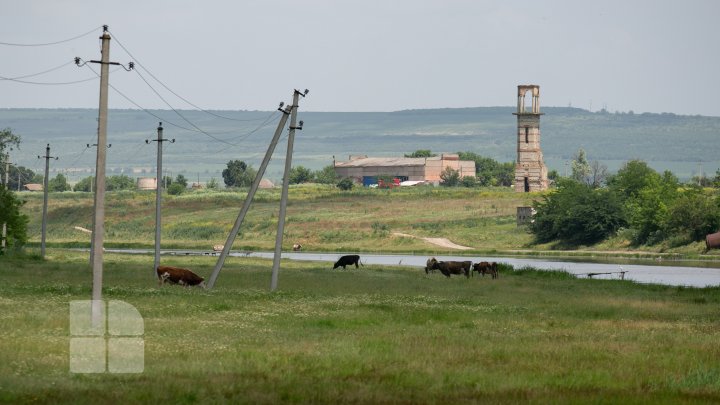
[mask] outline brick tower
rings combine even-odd
[[[548,188],[547,169],[543,161],[543,156],[540,146],[540,120],[539,89],[539,85],[518,85],[518,97],[517,112],[512,114],[517,116],[517,161],[515,171],[515,192],[529,192],[546,190]],[[528,112],[525,107],[525,97],[528,92],[532,95],[531,108]]]

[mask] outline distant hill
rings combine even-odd
[[[516,121],[513,107],[486,107],[397,111],[393,112],[304,112],[301,105],[299,116],[306,124],[296,137],[293,164],[318,169],[336,160],[346,160],[349,154],[364,154],[372,156],[397,156],[420,149],[442,152],[470,151],[502,161],[514,161]],[[712,175],[720,166],[718,142],[720,134],[720,117],[686,116],[671,114],[589,112],[578,108],[542,107],[541,142],[547,166],[563,174],[567,163],[580,147],[586,150],[589,160],[599,160],[614,171],[625,161],[635,158],[643,159],[657,170],[671,170],[682,178],[688,178],[702,171]],[[175,138],[177,143],[164,143],[163,166],[173,177],[182,172],[190,181],[206,181],[214,177],[222,184],[221,173],[230,159],[242,159],[258,168],[277,123],[279,112],[261,111],[220,111],[110,110],[107,141],[113,145],[108,151],[108,170],[110,174],[125,173],[132,176],[155,176],[156,143],[146,144],[145,139],[156,139],[158,122],[163,121],[165,138]],[[46,144],[51,143],[51,155],[61,158],[51,163],[52,174],[61,171],[73,182],[89,175],[95,164],[95,150],[85,145],[97,143],[97,109],[0,109],[0,128],[10,128],[22,137],[21,151],[14,153],[11,159],[42,174],[44,161],[36,156],[44,154]],[[281,180],[285,146],[282,142],[277,148],[266,178]]]

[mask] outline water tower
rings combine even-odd
[[[548,188],[547,169],[543,161],[543,155],[540,146],[540,120],[539,89],[539,85],[518,85],[518,93],[517,112],[513,113],[517,118],[517,158],[515,172],[515,192],[529,192],[546,190]],[[530,110],[526,109],[525,99],[527,94],[531,95]]]

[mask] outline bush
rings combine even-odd
[[[180,183],[177,183],[177,182],[170,185],[167,190],[168,194],[173,195],[179,195],[183,193],[186,189],[186,187]]]
[[[341,189],[342,190],[347,191],[352,189],[354,185],[354,183],[352,179],[346,177],[341,180],[337,183],[337,187]]]
[[[623,213],[623,207],[617,195],[607,190],[601,189],[593,189],[589,186],[572,180],[564,179],[559,181],[557,192],[544,196],[542,201],[533,203],[536,213],[534,219],[530,226],[531,232],[535,235],[536,241],[542,243],[557,240],[574,245],[596,243],[612,235],[626,223]]]

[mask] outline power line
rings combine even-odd
[[[173,107],[167,101],[142,75],[137,71],[138,74],[141,78],[156,95],[174,112],[181,118],[193,127],[199,132],[219,142],[225,143],[231,145],[232,144],[222,139],[216,137],[201,129],[182,115]]]
[[[0,77],[3,80],[15,80],[27,78],[37,76],[54,71],[71,64],[73,63],[73,61],[69,61],[58,66],[38,73],[31,74],[9,78]]]
[[[156,81],[161,85],[167,90],[174,95],[196,109],[203,112],[216,117],[229,120],[245,122],[250,121],[258,121],[263,118],[247,119],[239,119],[228,117],[214,113],[208,110],[202,108],[189,101],[185,98],[181,96],[171,89],[155,76],[133,55],[132,55],[128,49],[124,47],[115,34],[111,32],[111,33],[118,44],[132,59]]]
[[[10,46],[27,47],[33,47],[46,46],[55,45],[75,40],[91,34],[101,27],[96,27],[91,30],[83,34],[67,39],[54,42],[44,43],[27,44],[13,43],[0,42],[0,45]]]

